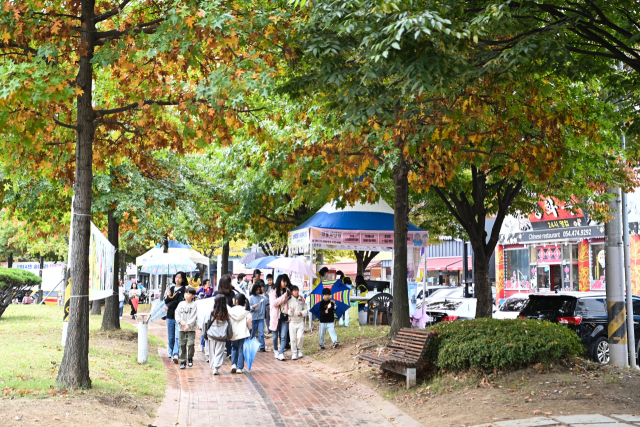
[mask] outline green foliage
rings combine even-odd
[[[576,333],[564,326],[548,322],[533,320],[504,320],[485,318],[456,322],[443,322],[432,328],[441,335],[430,344],[426,358],[435,364],[438,369],[450,371],[505,369],[514,369],[537,363],[545,363],[561,357],[581,354],[584,350]]]
[[[36,286],[41,285],[42,279],[31,272],[16,268],[8,268],[0,267],[0,289],[5,290],[3,289],[11,288],[17,291],[22,288]]]

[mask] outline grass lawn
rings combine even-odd
[[[339,343],[345,343],[357,339],[376,339],[388,335],[389,331],[389,326],[379,326],[368,325],[360,326],[358,320],[358,308],[352,306],[349,311],[350,317],[349,327],[336,325],[335,328]],[[325,352],[319,349],[318,335],[319,329],[319,322],[313,321],[313,332],[305,332],[305,336],[303,348],[304,355],[312,356],[319,360],[323,360]],[[325,346],[327,350],[331,349],[331,339],[328,332],[325,338]]]
[[[0,367],[0,388],[5,396],[29,396],[40,397],[67,392],[54,390],[54,384],[64,350],[61,345],[62,309],[54,306],[15,305],[11,304],[0,319],[0,340],[5,358]],[[128,393],[135,397],[142,397],[160,400],[164,394],[166,383],[166,369],[157,353],[150,351],[147,364],[137,364],[137,328],[122,322],[120,331],[100,332],[102,316],[90,316],[90,344],[89,359],[92,388],[88,393],[101,394],[111,394]],[[149,335],[149,349],[155,348],[161,341]]]

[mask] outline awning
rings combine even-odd
[[[429,258],[427,261],[427,271],[461,271],[463,268],[462,257],[447,257],[443,258]],[[470,271],[472,268],[472,261],[471,257],[468,257],[468,267]]]

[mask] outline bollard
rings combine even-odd
[[[140,314],[136,314],[137,323],[138,331],[138,363],[146,363],[148,360],[148,319],[150,315],[149,313],[144,313]]]

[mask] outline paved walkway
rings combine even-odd
[[[349,379],[346,374],[306,357],[300,360],[283,362],[275,359],[272,352],[258,353],[250,373],[245,370],[245,374],[230,374],[230,363],[227,358],[221,370],[222,375],[213,376],[205,357],[197,344],[193,367],[182,370],[168,358],[166,349],[158,349],[168,371],[168,386],[154,425],[158,427],[215,426],[224,427],[257,426],[284,427],[321,427],[348,426],[417,427],[421,425],[389,402],[383,399],[370,389]],[[166,342],[166,329],[164,322],[158,321],[149,325],[149,332]]]
[[[605,416],[597,414],[584,414],[582,415],[539,417],[527,419],[503,421],[480,425],[475,427],[529,427],[552,426],[561,427],[559,426],[582,427],[633,427],[640,426],[640,415],[616,414],[609,416]]]

